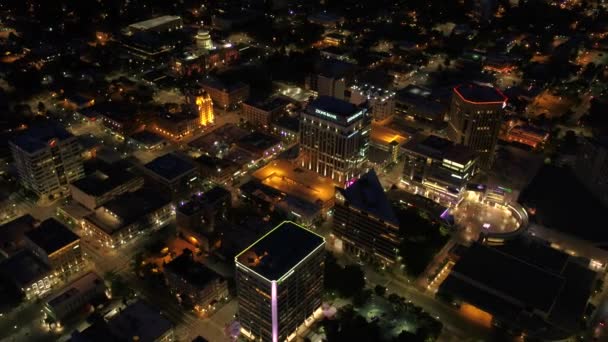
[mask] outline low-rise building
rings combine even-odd
[[[456,144],[446,139],[433,135],[416,137],[402,147],[405,160],[402,181],[414,188],[425,196],[443,203],[455,204],[459,202],[469,181],[477,171],[477,156],[473,150],[465,146]]]
[[[95,241],[103,247],[116,248],[132,239],[149,228],[161,227],[173,217],[173,210],[170,197],[164,192],[147,188],[143,188],[136,191],[123,194],[99,207],[91,214],[84,217],[82,221],[82,227],[86,235],[92,236]]]
[[[221,187],[217,186],[206,192],[195,195],[189,201],[180,203],[176,210],[176,223],[179,234],[198,248],[208,252],[212,249],[213,240],[212,236],[215,228],[217,218],[221,218],[231,206],[231,192]]]
[[[518,125],[509,129],[506,138],[507,141],[512,142],[516,142],[521,144],[526,145],[533,149],[540,148],[548,141],[549,137],[549,133],[545,130],[528,125]]]
[[[28,300],[44,296],[60,283],[59,277],[55,276],[50,267],[28,250],[23,250],[0,262],[0,275],[8,279],[23,295]]]
[[[152,129],[157,133],[170,140],[178,141],[195,133],[200,127],[200,118],[196,112],[185,110],[180,111],[166,111],[155,117]]]
[[[258,131],[255,131],[239,139],[235,144],[237,148],[242,150],[251,155],[254,162],[272,157],[277,154],[282,150],[282,141],[275,137]]]
[[[439,286],[438,297],[457,302],[462,313],[474,313],[476,318],[488,324],[495,324],[540,340],[564,340],[580,331],[581,324],[597,275],[576,257],[552,248],[549,242],[527,235],[498,246],[490,246],[477,242],[462,252],[446,278]]]
[[[196,165],[190,160],[186,156],[182,156],[175,153],[168,153],[153,160],[143,166],[143,171],[154,181],[173,192],[178,193],[187,189],[192,181],[198,179],[198,175]]]
[[[129,305],[118,313],[107,320],[98,320],[83,331],[75,331],[72,335],[70,341],[74,342],[123,341],[160,342],[171,342],[176,340],[174,328],[173,324],[162,314],[160,310],[141,300]]]
[[[249,85],[241,82],[231,83],[226,82],[210,77],[206,77],[200,81],[200,84],[205,91],[210,95],[214,105],[225,110],[234,110],[244,101],[249,97],[250,89]]]
[[[37,222],[31,215],[27,214],[22,216],[0,226],[0,256],[7,258],[16,253],[25,247],[25,233],[35,228]]]
[[[284,112],[286,107],[289,103],[289,101],[278,97],[274,97],[263,101],[244,101],[242,105],[242,114],[245,120],[256,126],[267,127],[281,114]]]
[[[27,248],[42,261],[50,267],[56,276],[61,277],[66,277],[72,274],[78,273],[84,269],[85,262],[80,242],[80,237],[65,226],[53,218],[49,218],[41,223],[38,227],[25,233],[25,239]]]
[[[134,34],[138,32],[155,32],[159,33],[164,32],[168,32],[181,29],[183,26],[182,18],[178,16],[165,15],[154,18],[134,23],[128,26],[126,30],[126,34]]]
[[[107,165],[97,170],[93,173],[71,184],[70,187],[72,198],[84,207],[93,210],[119,195],[137,190],[143,186],[144,182],[143,178],[134,174],[123,166],[117,165]]]
[[[89,272],[66,286],[48,299],[46,301],[44,309],[46,315],[58,322],[62,320],[71,314],[82,308],[93,299],[104,294],[105,288],[104,281],[98,275],[93,272]]]
[[[300,120],[298,117],[284,116],[279,116],[275,121],[271,123],[270,131],[273,135],[277,136],[284,142],[288,144],[299,141],[300,129]]]
[[[228,299],[229,294],[227,281],[216,273],[199,262],[194,260],[191,252],[186,250],[180,255],[164,266],[164,273],[167,284],[171,291],[179,295],[182,301],[186,301],[193,305],[196,312],[203,315],[208,315],[215,311],[217,304]]]

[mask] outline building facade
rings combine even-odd
[[[405,161],[402,181],[415,189],[415,193],[421,193],[426,197],[442,203],[451,204],[458,203],[469,181],[476,172],[477,156],[472,150],[465,146],[456,144],[446,139],[431,135],[412,140],[403,146],[404,157]]]
[[[267,127],[282,113],[289,102],[280,98],[272,98],[265,101],[260,102],[244,101],[242,107],[242,114],[245,120],[256,126]]]
[[[26,246],[42,261],[51,268],[55,276],[64,278],[83,270],[85,266],[85,262],[80,242],[80,237],[52,217],[42,222],[38,228],[28,231],[25,235]]]
[[[339,185],[343,185],[359,174],[365,162],[370,139],[371,124],[365,108],[361,108],[344,101],[329,97],[320,97],[310,103],[302,115],[300,123],[301,166],[317,173],[322,176],[331,178]]]
[[[323,280],[325,253],[324,248],[325,242],[324,238],[291,222],[283,222],[235,257],[237,293],[239,305],[238,314],[243,334],[254,340],[275,342],[295,339],[295,330],[321,307],[321,298],[323,287]]]
[[[449,114],[448,136],[453,142],[470,147],[479,155],[479,168],[486,170],[490,169],[494,161],[495,149],[504,114],[507,98],[496,88],[474,84],[459,85],[454,88]]]
[[[10,147],[19,176],[21,184],[27,189],[32,191],[42,199],[51,199],[57,196],[63,196],[69,193],[68,184],[84,176],[84,171],[80,146],[74,136],[56,124],[48,122],[30,128],[9,142]]]
[[[215,311],[216,304],[227,300],[229,295],[227,281],[201,263],[194,260],[191,252],[185,251],[183,254],[175,258],[165,266],[163,270],[166,282],[171,291],[179,295],[182,301],[188,301],[193,305],[195,312],[206,316]]]
[[[45,314],[56,321],[60,321],[69,315],[84,307],[90,301],[96,297],[103,295],[105,288],[104,281],[98,275],[93,272],[89,272],[68,285],[47,300],[44,307]]]
[[[337,239],[338,248],[352,255],[384,265],[393,265],[397,261],[400,239],[398,235],[399,229],[399,223],[379,181],[375,172],[371,170],[346,189],[336,192],[336,203],[334,207],[334,224],[332,232]]]
[[[200,81],[202,87],[209,95],[216,106],[224,110],[234,110],[245,100],[249,97],[250,88],[247,84],[240,82],[232,84],[227,84],[219,80],[210,78],[206,78]]]

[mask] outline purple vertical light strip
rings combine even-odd
[[[278,342],[279,337],[278,336],[278,307],[277,283],[273,280],[271,283],[271,308],[272,330],[272,338],[273,342]]]

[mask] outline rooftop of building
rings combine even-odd
[[[181,20],[181,17],[177,16],[167,15],[158,17],[138,22],[129,25],[129,28],[140,30],[149,30],[161,25],[163,25],[177,20]]]
[[[219,186],[216,186],[211,189],[203,193],[198,194],[193,196],[189,201],[183,202],[178,206],[177,210],[183,214],[190,215],[198,211],[206,206],[212,206],[221,203],[220,201],[227,199],[230,199],[231,193],[223,187]]]
[[[596,274],[577,260],[566,253],[552,248],[549,243],[531,236],[523,236],[517,239],[508,241],[503,246],[491,246],[475,243],[464,252],[453,268],[450,274],[440,286],[440,291],[448,291],[488,312],[503,317],[516,317],[520,309],[537,310],[547,315],[549,320],[570,327],[583,316]]]
[[[470,161],[476,158],[475,152],[469,148],[463,145],[456,144],[449,140],[434,135],[422,136],[412,140],[404,145],[404,149],[438,160],[449,160],[460,164],[465,165]]]
[[[49,218],[41,223],[37,228],[29,231],[25,234],[27,238],[41,248],[49,255],[79,240],[80,237],[58,221],[53,218]]]
[[[280,97],[272,97],[267,99],[259,100],[247,100],[243,102],[243,103],[256,108],[266,111],[277,111],[282,109],[286,107],[290,102],[290,101]]]
[[[195,159],[196,163],[203,167],[211,169],[220,169],[220,171],[226,169],[233,169],[238,168],[238,164],[235,163],[227,159],[219,158],[203,154],[199,157]]]
[[[237,145],[242,148],[248,151],[255,152],[262,152],[267,150],[281,143],[281,140],[271,135],[257,131],[255,131],[241,138],[237,141]]]
[[[236,82],[229,82],[229,81],[211,77],[207,76],[198,82],[203,86],[205,86],[219,90],[227,92],[231,92],[239,90],[248,86],[246,83],[238,81]]]
[[[345,189],[338,189],[350,206],[370,214],[383,221],[399,227],[399,221],[393,210],[393,208],[388,199],[375,171],[372,169],[363,175],[350,186]]]
[[[120,225],[127,225],[171,203],[171,200],[168,195],[155,189],[143,188],[133,192],[128,192],[121,195],[103,205],[104,208],[115,215],[120,221]]]
[[[75,296],[82,293],[90,292],[101,284],[103,284],[103,280],[94,272],[88,272],[88,273],[70,283],[56,294],[52,296],[47,300],[47,304],[51,307],[58,305]]]
[[[110,165],[110,166],[97,170],[93,173],[72,183],[72,185],[86,194],[94,196],[100,196],[116,188],[129,182],[138,177],[138,176],[122,166],[116,165],[114,166]]]
[[[183,108],[182,110],[172,111],[165,110],[160,112],[156,118],[156,123],[161,124],[164,122],[176,123],[180,123],[186,121],[196,120],[198,117],[197,113],[194,112],[194,110],[188,110],[188,108]]]
[[[475,104],[501,104],[507,101],[507,97],[499,90],[496,88],[477,84],[473,83],[467,84],[459,85],[454,88],[454,92],[463,100]]]
[[[306,109],[307,113],[314,115],[325,120],[330,119],[337,121],[349,123],[357,118],[362,117],[360,114],[364,112],[365,110],[350,103],[330,96],[320,96],[308,104]]]
[[[236,256],[237,263],[255,272],[270,281],[275,280],[279,280],[283,277],[288,275],[291,270],[311,253],[324,245],[325,241],[323,237],[304,228],[290,221],[285,221],[266,234],[246,249]]]
[[[26,232],[33,229],[36,221],[31,215],[27,214],[22,216],[0,226],[0,250],[9,255],[15,253],[23,244],[24,237]]]
[[[0,274],[12,279],[22,287],[25,287],[32,283],[37,281],[42,277],[46,276],[51,271],[49,267],[28,250],[23,250],[0,262]]]
[[[298,197],[312,203],[320,202],[325,203],[333,200],[335,193],[335,185],[331,179],[322,177],[314,172],[303,169],[286,160],[277,159],[271,162],[254,172],[252,176],[265,185],[284,193]]]
[[[143,166],[144,168],[166,180],[170,182],[184,175],[194,171],[196,167],[193,162],[187,160],[183,157],[181,157],[174,153],[168,153],[159,157],[158,157]]]
[[[113,334],[119,338],[126,341],[157,341],[164,335],[173,328],[172,323],[166,318],[162,314],[159,310],[150,306],[142,300],[140,300],[123,309],[123,310],[108,322],[109,327]]]
[[[274,125],[279,128],[294,132],[299,132],[300,126],[300,119],[295,117],[287,116],[280,116],[275,120]]]
[[[184,253],[175,258],[164,266],[165,272],[170,272],[177,275],[191,285],[200,288],[206,287],[210,283],[221,278],[218,274],[201,263],[194,260],[191,253],[184,252]]]
[[[57,123],[52,121],[45,121],[34,124],[13,138],[11,141],[21,149],[29,153],[32,153],[45,148],[54,146],[58,142],[71,138],[74,136]]]

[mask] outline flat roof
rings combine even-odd
[[[257,131],[255,131],[241,138],[237,142],[238,146],[252,152],[262,152],[281,143],[281,140],[274,136]]]
[[[169,153],[154,159],[143,166],[151,172],[169,181],[172,181],[190,172],[194,171],[196,167],[193,162],[189,161],[182,157],[181,157],[174,153]]]
[[[399,221],[393,210],[391,205],[374,169],[372,169],[363,175],[350,186],[345,189],[339,189],[340,192],[351,206],[373,215],[377,218],[393,225],[399,226]]]
[[[372,123],[371,134],[371,139],[372,141],[384,144],[389,144],[396,141],[399,145],[404,143],[404,142],[408,141],[409,137],[389,127],[381,125],[376,123]]]
[[[455,265],[448,277],[454,277],[466,282],[476,282],[496,293],[502,298],[507,297],[517,302],[519,306],[526,306],[541,310],[543,312],[549,312],[564,283],[564,279],[560,276],[552,273],[537,266],[516,258],[491,247],[476,243],[468,249]]]
[[[325,241],[323,237],[296,224],[289,221],[285,221],[273,229],[235,257],[236,262],[260,275],[270,281],[275,280],[279,280],[311,253],[324,245]]]
[[[88,273],[79,278],[71,283],[65,287],[58,293],[53,296],[47,301],[47,305],[51,307],[55,306],[81,293],[84,293],[92,291],[100,285],[98,284],[103,284],[103,280],[94,272],[88,272]]]
[[[49,147],[53,144],[53,142],[66,140],[74,136],[62,127],[62,126],[55,122],[49,121],[44,121],[33,125],[19,134],[11,140],[16,146],[29,153],[35,152],[41,149]]]
[[[49,255],[66,246],[80,239],[80,237],[58,221],[53,218],[49,218],[41,223],[39,227],[25,233],[26,237],[45,251]]]
[[[361,120],[364,116],[366,109],[358,107],[348,102],[328,96],[319,96],[307,105],[306,112],[309,114],[325,120],[329,120],[348,125],[356,119]]]
[[[470,161],[476,158],[476,153],[467,146],[456,144],[449,140],[433,135],[422,135],[410,141],[404,145],[405,149],[416,153],[425,156],[438,160],[446,159],[452,161],[465,165]]]
[[[128,28],[134,28],[140,30],[149,30],[161,25],[177,20],[181,20],[181,17],[177,16],[166,15],[142,21],[131,24]]]
[[[125,168],[117,166],[111,166],[104,170],[97,170],[93,173],[72,183],[72,186],[87,194],[94,196],[100,196],[122,185],[123,185],[136,178],[137,176]]]
[[[168,319],[163,316],[159,309],[150,306],[141,299],[123,309],[120,313],[108,322],[109,327],[113,334],[122,339],[133,341],[137,335],[139,341],[155,341],[172,329],[173,325]]]
[[[275,96],[261,101],[257,101],[247,100],[243,102],[243,103],[253,107],[258,108],[265,111],[273,111],[282,109],[290,103],[290,101],[280,97]]]
[[[271,162],[253,173],[253,177],[265,185],[283,192],[300,198],[313,203],[320,201],[323,203],[333,200],[335,193],[335,185],[331,179],[322,177],[316,173],[299,167],[286,160],[278,159]]]
[[[462,100],[475,104],[501,104],[507,101],[507,97],[499,90],[496,88],[472,83],[470,84],[459,85],[454,88],[454,93],[458,95]]]
[[[125,225],[129,224],[145,216],[150,213],[155,211],[172,202],[168,195],[156,189],[143,188],[133,192],[127,192],[103,205],[103,207],[113,213],[122,220],[122,224]]]
[[[184,253],[175,258],[164,266],[165,272],[169,271],[177,275],[190,284],[201,288],[206,286],[211,282],[222,277],[201,263],[193,260],[192,256],[188,253]]]
[[[26,232],[33,229],[36,221],[31,215],[27,214],[22,216],[0,226],[0,250],[2,250],[9,255],[16,251],[23,243],[24,237]]]
[[[43,277],[51,271],[50,267],[45,264],[38,258],[28,250],[23,250],[4,260],[0,264],[0,273],[3,273],[7,277],[11,278],[20,286],[26,286],[31,283],[37,281],[42,277]]]
[[[238,81],[234,82],[230,82],[226,80],[221,80],[217,78],[207,76],[199,81],[200,85],[227,92],[232,92],[243,88],[248,87],[248,84]]]

